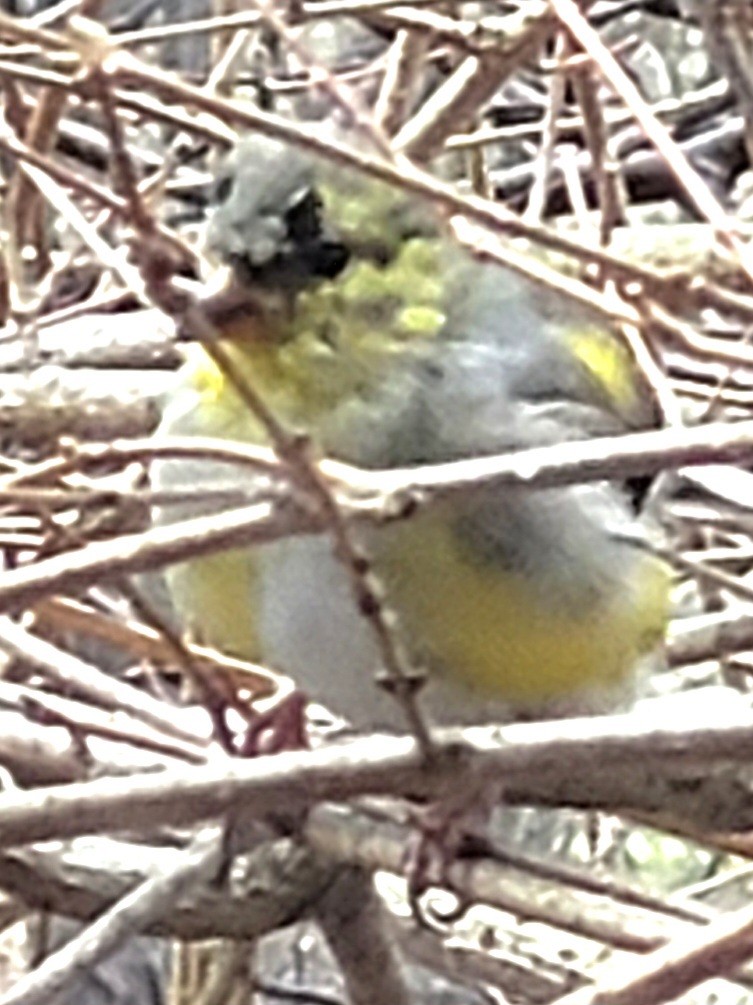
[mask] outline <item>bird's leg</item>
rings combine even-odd
[[[413,811],[417,832],[408,845],[405,866],[409,902],[416,917],[421,923],[433,928],[455,922],[464,915],[470,905],[454,890],[449,871],[455,860],[483,842],[478,836],[485,829],[494,800],[486,788],[466,791]],[[428,911],[421,901],[423,894],[432,886],[449,890],[457,897],[457,903],[449,912]]]
[[[284,697],[270,709],[259,713],[248,724],[239,752],[239,756],[250,757],[287,751],[310,749],[306,721],[306,707],[309,699],[302,691],[295,689]]]

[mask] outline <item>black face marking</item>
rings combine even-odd
[[[322,233],[322,200],[313,189],[308,189],[299,200],[288,209],[284,217],[288,237],[293,244],[305,244],[319,238]]]
[[[293,288],[313,279],[333,279],[343,271],[350,258],[350,251],[343,243],[335,239],[328,233],[323,216],[324,203],[316,189],[309,187],[296,195],[282,216],[285,232],[285,236],[278,253],[269,261],[255,271],[256,278],[266,282],[276,283]]]
[[[332,279],[339,275],[345,268],[350,258],[350,251],[340,242],[322,240],[315,248],[315,260],[312,264],[312,273],[323,278]]]
[[[215,189],[215,199],[218,204],[222,204],[226,202],[232,193],[234,180],[231,176],[227,176],[218,180]]]

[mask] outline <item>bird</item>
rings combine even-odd
[[[616,334],[584,311],[544,295],[537,285],[458,244],[433,208],[398,187],[280,140],[253,133],[241,139],[216,173],[216,206],[207,229],[210,248],[230,267],[233,306],[216,320],[220,344],[284,427],[305,434],[315,454],[374,471],[428,465],[654,426],[656,408],[631,356]],[[432,503],[404,518],[356,529],[400,644],[427,677],[418,698],[433,724],[473,725],[503,718],[601,710],[629,695],[640,668],[659,654],[669,614],[671,571],[652,543],[652,532],[626,486],[605,481],[541,489],[490,485]],[[401,714],[394,697],[377,679],[381,658],[372,625],[355,603],[349,574],[327,533],[298,535],[180,564],[168,573],[173,600],[186,625],[200,640],[238,656],[258,660],[290,676],[307,696],[349,720],[357,730],[395,728]],[[159,433],[221,437],[242,442],[269,443],[267,431],[229,378],[200,345],[194,345],[163,415]],[[238,482],[224,465],[172,460],[155,465],[154,481],[161,489]]]

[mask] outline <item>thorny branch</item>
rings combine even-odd
[[[436,793],[457,783],[458,764],[444,759],[426,767],[412,738],[375,740],[246,762],[228,756],[210,739],[211,720],[178,664],[181,647],[139,621],[121,577],[226,548],[340,526],[341,552],[358,566],[347,536],[351,523],[395,519],[489,484],[536,488],[672,471],[677,490],[665,507],[685,597],[695,583],[691,617],[677,617],[669,639],[665,689],[712,680],[719,666],[743,679],[750,674],[750,474],[753,353],[746,339],[753,315],[744,213],[729,193],[737,179],[719,142],[750,148],[750,90],[745,77],[746,21],[741,4],[708,0],[699,21],[727,79],[695,82],[678,97],[648,98],[631,39],[601,30],[618,14],[588,13],[569,0],[524,5],[510,12],[369,0],[279,4],[190,22],[105,31],[96,23],[0,16],[3,172],[7,174],[0,299],[7,336],[23,344],[12,367],[37,373],[53,358],[65,376],[103,348],[87,345],[87,322],[97,309],[146,327],[151,305],[179,321],[202,310],[201,284],[176,274],[208,269],[181,223],[184,193],[202,191],[188,164],[212,172],[201,143],[225,150],[242,130],[264,131],[403,189],[434,206],[481,259],[505,264],[590,310],[593,318],[629,327],[628,342],[671,429],[408,470],[370,473],[287,449],[288,430],[270,438],[275,449],[149,439],[154,411],[102,404],[95,426],[104,443],[60,442],[43,418],[59,405],[67,432],[85,428],[93,380],[74,402],[12,384],[1,407],[0,543],[6,560],[0,580],[3,737],[0,765],[14,783],[33,788],[0,793],[1,844],[121,830],[154,843],[159,825],[196,827],[242,805],[261,849],[280,823],[273,810],[316,852],[297,881],[308,905],[284,896],[266,916],[272,928],[316,904],[334,946],[348,932],[320,899],[351,867],[402,871],[405,836],[374,842],[320,800]],[[748,827],[751,722],[742,698],[718,725],[675,722],[673,710],[656,729],[639,717],[505,727],[502,747],[464,737],[461,769],[504,778],[507,803],[622,811],[723,849]],[[588,966],[546,972],[542,953],[531,958],[548,996],[584,983],[575,1001],[670,1000],[711,974],[727,975],[751,956],[748,914],[715,914],[694,901],[682,919],[640,941],[618,905],[641,896],[641,911],[666,907],[616,883],[579,892],[604,898],[570,909],[566,894],[526,915],[533,886],[512,890],[509,861],[455,862],[443,880],[459,894],[629,952],[655,950],[622,985]],[[171,929],[154,898],[113,935],[123,887],[100,897],[104,873],[75,898],[81,918],[109,910],[64,956],[52,957],[6,999],[27,1002],[48,994],[47,973],[69,979],[93,944],[96,956],[133,928]],[[186,502],[186,494],[156,498],[143,479],[151,460],[167,456],[223,463],[246,474],[233,498],[204,493],[208,515],[153,530],[148,508]],[[392,980],[378,984],[372,960],[354,960],[347,938],[337,955],[354,1001],[399,1001],[405,989],[396,950],[377,920],[372,939]],[[66,908],[66,882],[50,879],[34,890],[54,851],[21,849],[0,855],[0,884],[35,907]],[[235,710],[284,686],[272,672],[190,645],[182,651],[218,678]],[[251,938],[263,928],[241,924],[243,897],[230,904],[205,885],[196,892],[213,910],[174,914],[177,935]],[[371,149],[331,141],[292,112],[298,100],[324,97],[373,141]],[[349,16],[370,33],[372,48],[327,57],[307,30]],[[215,33],[236,33],[230,59],[166,71],[161,48],[191,40],[204,55]],[[695,224],[648,224],[637,191],[658,181],[660,197],[695,213]],[[493,977],[505,988],[533,988],[515,941]],[[530,89],[531,76],[553,71],[547,42],[559,25],[558,73],[571,82],[578,114],[564,87]],[[445,151],[464,159],[449,169],[489,198],[469,195],[437,170],[432,158]],[[353,917],[376,918],[370,890],[353,883]],[[540,178],[535,225],[518,214],[534,178]],[[577,889],[576,878],[553,864],[538,882]],[[42,348],[68,311],[74,322],[50,356]],[[565,192],[580,229],[554,226]],[[504,118],[523,94],[533,114],[519,122]],[[700,148],[720,169],[710,182],[694,152]],[[46,208],[66,234],[64,251],[44,221]],[[687,135],[690,121],[706,125],[700,139]],[[137,359],[133,343],[110,358]],[[79,13],[96,18],[96,2],[81,4]],[[715,421],[693,426],[700,407]],[[389,663],[389,628],[384,626],[384,661]],[[513,144],[516,160],[497,160]]]

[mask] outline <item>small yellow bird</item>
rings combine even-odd
[[[283,424],[307,433],[320,453],[370,469],[416,466],[605,434],[654,423],[651,401],[624,346],[615,335],[566,305],[557,316],[530,283],[495,265],[481,262],[447,235],[430,209],[399,190],[259,135],[243,140],[222,168],[209,240],[233,267],[236,284],[249,292],[254,311],[236,313],[223,330],[228,353]],[[493,721],[504,714],[598,707],[622,691],[641,661],[659,648],[668,618],[670,571],[651,549],[630,500],[618,485],[592,484],[535,491],[489,488],[428,507],[415,516],[361,533],[406,650],[430,675],[421,697],[435,722],[466,724]],[[185,563],[172,570],[169,581],[177,608],[199,639],[242,657],[260,660],[292,676],[308,695],[364,728],[393,727],[402,721],[394,699],[374,682],[380,664],[371,626],[357,610],[346,574],[326,535],[310,535]],[[227,378],[197,346],[161,424],[161,431],[264,443],[264,431]],[[155,469],[159,488],[227,482],[225,466],[169,461]]]

